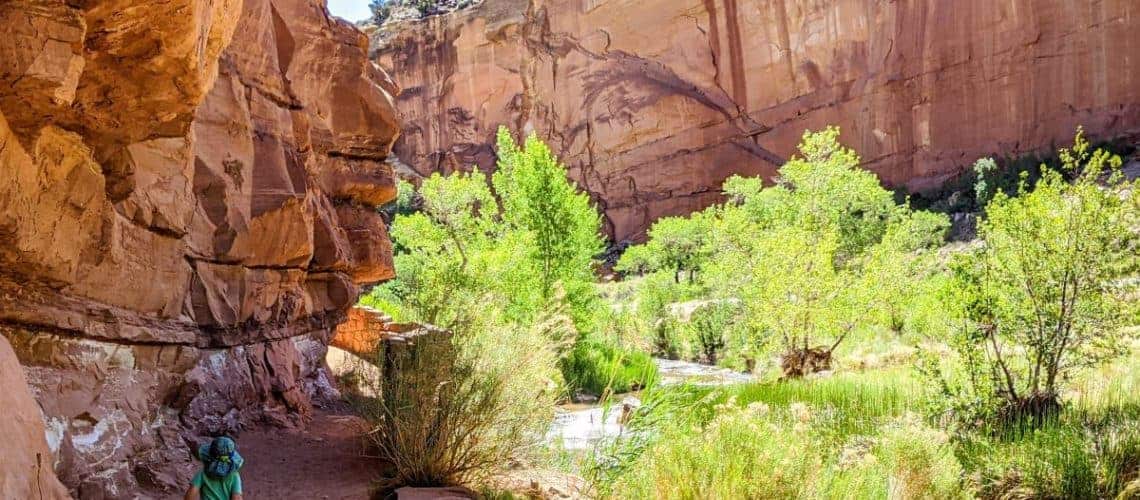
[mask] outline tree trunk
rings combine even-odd
[[[798,348],[785,352],[781,357],[780,364],[784,378],[797,378],[831,369],[832,353],[826,347],[821,346],[812,348]]]

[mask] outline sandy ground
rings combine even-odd
[[[325,499],[332,500],[369,498],[371,481],[379,475],[381,461],[364,456],[359,433],[361,422],[358,417],[315,409],[314,419],[304,433],[270,429],[260,429],[243,432],[239,439],[239,449],[247,462],[242,470],[244,496],[247,500],[300,499]]]

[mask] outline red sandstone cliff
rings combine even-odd
[[[493,133],[501,123],[517,131],[536,130],[571,168],[571,176],[598,199],[616,239],[638,236],[657,217],[686,213],[717,201],[722,180],[733,173],[772,175],[780,159],[790,155],[804,130],[839,124],[846,140],[888,184],[922,191],[938,185],[982,156],[1046,150],[1070,140],[1078,123],[1097,137],[1137,133],[1140,124],[1140,3],[1133,0],[1076,1],[1048,0],[486,0],[480,7],[422,20],[388,25],[374,35],[377,61],[390,70],[403,90],[396,99],[406,125],[394,153],[421,174],[494,164]]]
[[[174,0],[162,2],[17,0],[0,3],[0,191],[0,332],[12,343],[43,412],[53,463],[62,481],[82,498],[118,498],[138,487],[166,489],[185,486],[190,442],[207,433],[233,432],[248,423],[302,424],[314,397],[330,390],[322,356],[332,331],[358,296],[358,286],[392,277],[390,242],[374,206],[394,197],[392,172],[383,162],[398,131],[390,95],[397,90],[389,78],[366,59],[367,38],[348,23],[329,17],[321,0]]]

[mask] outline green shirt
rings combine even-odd
[[[193,479],[191,484],[199,488],[200,492],[200,498],[203,500],[231,500],[233,494],[242,494],[242,485],[240,474],[236,471],[222,478],[216,479],[205,475],[203,471],[199,471]]]

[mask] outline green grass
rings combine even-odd
[[[629,392],[647,387],[654,383],[657,377],[657,369],[652,357],[643,352],[624,350],[612,344],[586,339],[578,342],[560,363],[562,374],[570,391],[580,390],[597,395]]]
[[[971,481],[979,496],[986,498],[1010,497],[1057,498],[1114,498],[1140,476],[1140,406],[1133,404],[1126,407],[1115,407],[1090,410],[1076,408],[1070,409],[1054,422],[1034,430],[1017,429],[1000,433],[996,436],[971,435],[959,440],[957,449],[960,460],[972,472]]]
[[[607,450],[611,454],[598,462],[608,469],[600,474],[602,495],[617,498],[889,498],[953,498],[962,496],[961,470],[948,436],[924,423],[910,410],[921,402],[921,388],[907,368],[894,368],[871,373],[845,373],[822,379],[748,384],[722,388],[665,388],[648,392],[644,409],[632,425],[652,437]]]
[[[925,383],[913,369],[903,365],[858,372],[841,372],[825,378],[745,384],[720,388],[658,387],[644,393],[644,404],[631,426],[643,436],[605,449],[593,474],[603,497],[620,498],[1114,498],[1123,491],[1140,491],[1140,390],[1139,352],[1108,366],[1087,372],[1068,388],[1071,396],[1061,417],[1041,428],[945,432],[940,424],[920,416],[924,408]]]
[[[759,382],[714,388],[685,386],[655,388],[644,394],[645,408],[641,416],[655,425],[670,421],[683,421],[703,425],[714,418],[720,406],[730,402],[740,408],[758,402],[775,407],[788,407],[794,404],[807,405],[828,418],[841,437],[871,430],[885,419],[901,416],[921,409],[923,389],[913,369],[902,365],[885,369],[865,372],[840,372],[827,377],[796,380]]]

